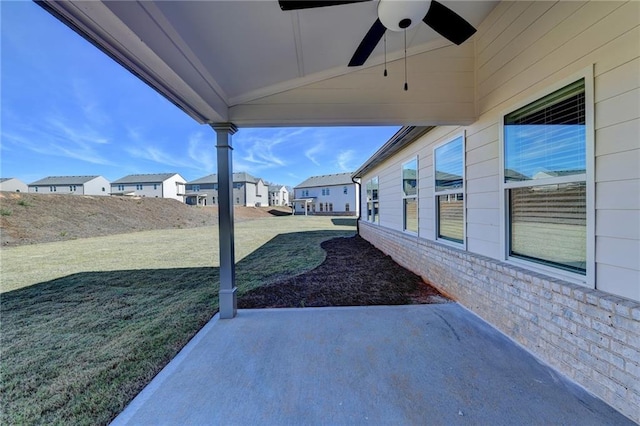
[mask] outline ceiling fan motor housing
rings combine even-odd
[[[431,0],[380,0],[378,6],[378,16],[382,24],[389,30],[398,32],[410,29],[422,22],[429,9]]]

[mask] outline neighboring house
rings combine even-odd
[[[285,186],[279,185],[269,185],[268,189],[269,195],[269,206],[289,206],[289,192]]]
[[[265,206],[269,206],[269,198],[268,187],[261,178],[256,178],[247,173],[233,173],[233,201],[234,205],[255,207]],[[186,183],[185,202],[190,205],[215,205],[219,203],[218,194],[218,174],[212,174]]]
[[[108,196],[109,192],[110,183],[105,177],[97,176],[50,176],[28,184],[28,192],[32,193],[49,194],[62,194],[85,195]]]
[[[333,215],[344,215],[357,216],[359,211],[357,203],[359,194],[359,187],[351,180],[351,173],[334,174],[310,177],[298,185],[294,189],[294,195],[295,213],[300,214]]]
[[[20,180],[16,178],[0,178],[0,191],[17,192],[28,192],[28,185]]]
[[[154,197],[157,198],[171,198],[183,202],[184,198],[186,180],[179,173],[161,173],[159,174],[132,174],[119,179],[111,183],[111,195],[120,196]]]
[[[640,398],[640,154],[640,62],[638,4],[598,2],[581,4],[532,2],[535,7],[526,10],[527,23],[499,7],[488,17],[476,36],[477,116],[464,125],[404,127],[353,174],[362,181],[363,214],[359,224],[360,235],[397,261],[500,329],[520,344],[637,421]],[[622,20],[627,29],[618,30]]]

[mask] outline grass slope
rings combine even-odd
[[[158,229],[179,229],[217,225],[217,207],[201,207],[189,206],[172,199],[150,198],[134,198],[99,196],[86,196],[51,194],[33,194],[0,192],[0,242],[2,246],[10,246],[67,240]],[[269,208],[235,207],[235,218],[237,222],[252,219],[270,217]],[[278,211],[284,213],[290,212],[286,208]]]

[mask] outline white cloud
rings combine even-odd
[[[340,151],[336,159],[336,162],[341,171],[345,172],[352,171],[354,165],[352,165],[356,152],[353,150],[346,150],[344,151]]]
[[[208,173],[212,173],[216,168],[215,146],[213,141],[203,141],[203,134],[199,132],[190,136],[188,143],[188,154],[194,165],[198,165],[197,168]]]
[[[320,164],[318,160],[317,159],[317,155],[324,151],[324,142],[323,144],[322,142],[315,145],[308,149],[304,152],[305,157],[312,161],[315,165],[320,166]]]
[[[304,133],[308,129],[281,129],[274,131],[263,129],[250,129],[239,134],[234,143],[235,147],[234,156],[234,170],[255,173],[269,169],[287,167],[290,163],[286,158],[290,153],[297,140],[297,137]]]
[[[48,132],[53,136],[57,136],[62,141],[69,141],[80,145],[89,144],[109,144],[109,138],[99,132],[94,128],[85,124],[84,126],[78,127],[72,125],[66,119],[59,117],[49,117],[44,121],[48,126]]]
[[[53,137],[45,132],[38,131],[30,135],[22,135],[2,132],[3,145],[3,149],[6,149],[6,141],[22,149],[26,149],[32,152],[43,155],[76,159],[93,164],[106,165],[114,165],[114,163],[97,152],[92,146],[85,144],[66,144],[60,143]]]
[[[100,104],[95,95],[90,83],[82,79],[76,79],[71,80],[72,89],[77,107],[80,109],[86,120],[88,122],[94,125],[104,126],[109,124],[111,122],[111,118],[100,108]]]
[[[77,124],[71,122],[67,117],[58,115],[49,115],[38,121],[38,125],[29,122],[28,118],[16,117],[11,121],[11,131],[2,131],[3,144],[13,145],[17,149],[26,149],[32,152],[43,155],[74,159],[94,164],[107,165],[114,165],[114,163],[100,152],[101,146],[111,143],[109,137],[98,129],[85,122]]]

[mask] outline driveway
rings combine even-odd
[[[114,425],[135,424],[171,425],[238,424],[295,425],[311,424],[351,425],[355,424],[506,425],[522,424],[609,425],[635,424],[610,407],[538,360],[485,322],[455,302],[435,305],[240,310],[234,320],[212,319],[179,354],[133,401],[114,421]]]

